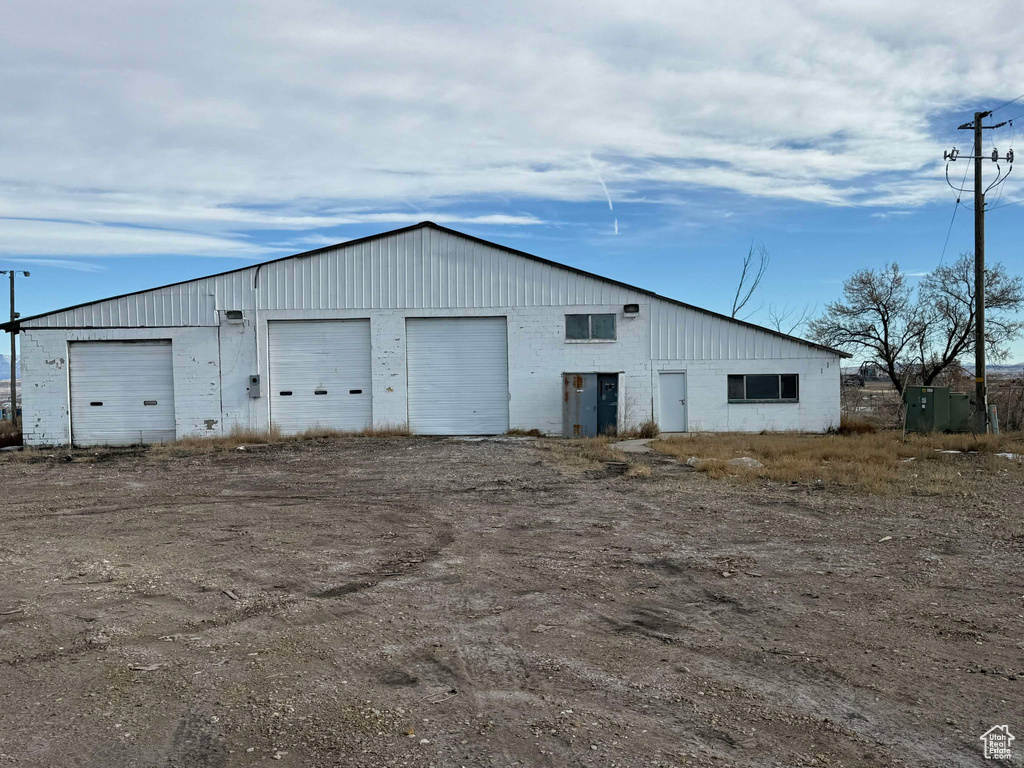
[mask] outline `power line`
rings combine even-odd
[[[1008,122],[1011,129],[1010,148],[1012,151],[1015,135],[1015,127],[1011,118]],[[997,197],[993,208],[998,207],[1005,188],[1005,184],[999,184],[999,193]],[[993,149],[994,147],[994,132],[990,134],[990,138],[993,138]]]
[[[943,246],[942,253],[940,257],[939,266],[943,264],[944,257],[950,237],[951,232],[959,206],[959,200],[957,200],[951,218]]]
[[[1022,94],[988,111],[992,112],[996,111],[1016,102],[1023,98],[1024,98],[1024,92]]]
[[[995,206],[987,210],[996,210],[996,209],[1024,203],[1024,199],[1021,200],[1013,201],[1003,204]]]
[[[944,256],[946,251],[957,212],[961,204],[960,201],[964,186],[966,182],[966,178],[971,166],[976,149],[972,146],[971,158],[968,163],[965,169],[965,173],[955,203],[949,226],[947,232],[939,262],[940,267],[944,260]]]

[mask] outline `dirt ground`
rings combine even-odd
[[[627,477],[619,464],[566,464],[559,440],[345,439],[267,445],[200,456],[141,450],[1,456],[0,549],[0,765],[115,768],[275,766],[983,766],[979,735],[997,723],[1024,732],[1024,542],[1020,474],[980,474],[964,456],[963,487],[955,497],[875,497],[795,486],[720,481],[659,456],[639,457],[653,466],[651,477]]]

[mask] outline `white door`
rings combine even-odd
[[[686,406],[686,374],[681,372],[659,374],[660,400],[660,420],[659,426],[662,432],[683,432],[687,431]]]
[[[500,434],[508,431],[509,419],[508,359],[506,321],[505,317],[489,318],[446,318],[408,319],[406,324],[409,428],[415,434],[455,435],[460,434]]]
[[[76,445],[126,445],[172,441],[176,437],[171,343],[167,341],[151,342],[73,342],[69,344],[69,364],[72,442]]]
[[[269,385],[271,422],[285,434],[295,434],[316,427],[349,431],[356,431],[372,426],[370,359],[370,325],[368,319],[329,321],[277,321],[268,323],[269,346]]]

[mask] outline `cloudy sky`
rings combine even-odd
[[[946,184],[942,150],[955,144],[968,154],[971,140],[955,126],[1024,92],[1018,2],[961,3],[876,1],[678,2],[329,2],[325,0],[194,2],[10,0],[0,21],[0,265],[33,272],[20,288],[19,310],[26,314],[231,268],[427,219],[720,311],[728,311],[740,259],[752,242],[764,242],[773,260],[753,321],[765,321],[770,306],[825,304],[853,269],[896,260],[910,272],[923,273],[945,260],[973,247],[970,211],[960,207],[950,230],[955,195]],[[994,209],[988,219],[989,257],[1023,274],[1024,204]],[[1013,178],[998,192],[1000,205],[1024,199],[1024,186]],[[1012,145],[1015,129],[1010,124],[986,137],[1002,151]],[[998,120],[1018,117],[1024,134],[1024,98],[995,112]]]

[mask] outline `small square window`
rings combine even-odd
[[[566,338],[576,340],[589,339],[589,315],[581,314],[571,314],[566,316]]]
[[[590,316],[591,324],[591,338],[598,339],[611,340],[615,338],[615,316],[612,314],[595,314]]]

